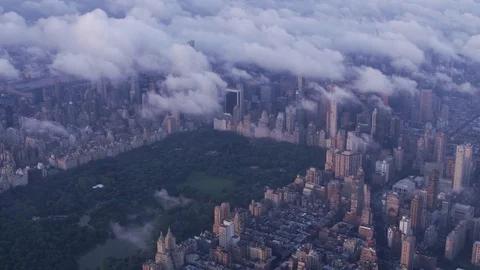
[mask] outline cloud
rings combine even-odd
[[[313,81],[328,81],[342,86],[354,79],[355,91],[393,95],[399,92],[416,92],[417,81],[436,76],[425,68],[436,64],[433,59],[439,59],[448,64],[453,61],[478,64],[480,52],[479,15],[473,12],[480,9],[480,3],[469,0],[450,1],[416,0],[323,1],[313,0],[288,1],[284,0],[271,1],[181,0],[173,1],[143,0],[74,1],[70,0],[2,0],[6,13],[0,13],[0,48],[32,48],[46,56],[43,60],[51,73],[72,75],[94,81],[104,77],[115,81],[143,72],[161,73],[167,80],[162,83],[168,92],[151,98],[153,115],[176,107],[193,114],[216,111],[218,107],[216,94],[227,86],[221,79],[226,74],[216,74],[212,66],[227,64],[231,69],[228,74],[238,80],[258,82],[259,75],[244,67],[252,67],[264,74],[281,73],[303,76]],[[45,16],[39,19],[28,15],[32,10]],[[185,45],[188,40],[195,40],[195,49]],[[469,89],[466,83],[461,89]]]
[[[389,95],[393,95],[395,91],[406,92],[412,94],[416,92],[417,83],[414,81],[408,78],[396,76],[387,76],[379,70],[369,67],[363,66],[358,68],[354,68],[358,76],[353,85],[361,92],[366,93],[375,93]]]
[[[20,124],[21,128],[30,133],[44,133],[63,136],[65,137],[69,137],[69,134],[67,130],[60,124],[55,122],[49,121],[45,121],[34,119],[35,118],[22,117],[20,120]]]
[[[143,250],[147,250],[148,246],[148,242],[150,241],[154,227],[152,223],[148,223],[140,227],[124,227],[117,223],[112,223],[111,228],[114,233],[116,238],[128,241],[137,247]]]
[[[22,4],[23,8],[40,12],[43,15],[59,15],[72,14],[78,12],[77,8],[77,4],[73,2],[67,2],[60,0],[42,0],[38,1],[27,1]]]
[[[154,197],[160,202],[162,206],[165,210],[169,210],[174,208],[181,207],[188,205],[191,201],[191,199],[186,198],[182,196],[178,197],[174,197],[169,195],[167,190],[163,189],[154,193]]]
[[[335,101],[341,103],[353,102],[357,102],[358,100],[354,94],[346,89],[333,85],[330,86],[332,90],[333,91],[328,91],[323,87],[317,83],[313,82],[312,82],[308,84],[308,89],[312,89],[316,91],[316,92],[319,96],[315,97],[316,100],[319,100],[320,97],[324,97],[331,101]]]
[[[20,74],[20,72],[11,64],[9,60],[1,58],[0,59],[0,79],[11,79],[18,78]]]

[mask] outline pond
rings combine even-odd
[[[78,262],[80,270],[94,270],[100,267],[105,258],[110,257],[120,258],[124,258],[129,257],[134,255],[138,249],[135,245],[130,242],[126,240],[120,239],[108,239],[105,243],[97,245],[95,248],[80,258]]]

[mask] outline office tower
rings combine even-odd
[[[311,167],[306,171],[305,180],[306,182],[310,182],[315,184],[320,185],[322,184],[322,179],[321,171],[316,168]]]
[[[295,127],[295,120],[296,120],[295,116],[296,112],[296,108],[292,106],[288,106],[285,113],[286,115],[286,130],[288,133],[292,133],[294,131]]]
[[[427,195],[427,199],[426,203],[427,205],[427,209],[432,210],[436,207],[436,200],[438,192],[439,178],[440,174],[438,170],[434,169],[429,173],[428,178]]]
[[[175,248],[176,244],[176,240],[169,227],[168,230],[167,234],[165,238],[165,244],[167,251],[169,250],[173,250]]]
[[[234,233],[237,235],[241,235],[244,231],[249,218],[249,213],[248,211],[244,209],[241,209],[237,211],[234,217]]]
[[[229,114],[233,116],[234,112],[234,108],[236,107],[240,108],[241,104],[241,94],[239,90],[235,89],[227,89],[225,94],[224,107],[224,112]]]
[[[429,122],[425,124],[424,142],[425,154],[425,158],[428,160],[430,160],[431,152],[431,146],[432,128],[433,128],[431,123]]]
[[[236,88],[239,93],[239,100],[238,105],[237,105],[240,111],[240,115],[243,116],[245,114],[244,103],[244,87],[243,83],[237,83],[236,86]]]
[[[363,206],[366,207],[370,207],[371,205],[371,192],[370,187],[366,184],[364,184],[363,187],[363,197],[364,201]]]
[[[430,122],[434,120],[434,102],[435,96],[433,90],[429,90],[425,89],[421,91],[420,96],[420,113],[421,121],[426,122]]]
[[[464,187],[469,186],[469,183],[472,165],[472,147],[469,143],[465,145],[458,145],[456,149],[454,174],[453,181],[453,185],[452,187],[454,191],[457,191]]]
[[[397,146],[399,147],[393,149],[393,154],[395,169],[396,172],[401,172],[403,168],[404,149],[400,146]]]
[[[340,185],[339,181],[335,180],[332,180],[328,183],[327,188],[327,196],[330,206],[330,208],[337,208],[340,201]]]
[[[345,130],[342,129],[338,131],[336,136],[335,139],[335,144],[336,148],[340,150],[340,151],[344,151],[345,150],[346,142],[346,135]]]
[[[335,138],[336,134],[337,134],[338,124],[338,106],[337,101],[333,100],[334,99],[329,99],[327,102],[327,132],[329,136],[329,138]],[[332,93],[336,90],[334,86],[330,86],[328,87],[327,88],[327,92]]]
[[[271,103],[273,99],[273,95],[272,88],[269,86],[261,86],[260,89],[260,98],[262,102],[267,103]]]
[[[220,246],[226,250],[229,251],[233,250],[232,249],[232,238],[234,235],[234,222],[229,221],[225,220],[221,225],[219,229],[219,246]]]
[[[406,216],[402,216],[402,218],[399,223],[399,228],[401,232],[405,235],[412,235],[411,219]]]
[[[392,180],[393,179],[395,170],[393,157],[389,156],[385,158],[385,159],[377,161],[375,165],[375,172],[380,174],[385,175],[385,181],[388,182]]]
[[[403,235],[402,231],[397,227],[393,226],[389,226],[388,230],[387,231],[387,240],[388,246],[391,250],[392,255],[399,256],[401,252],[402,241]]]
[[[351,151],[344,151],[340,153],[340,152],[335,153],[334,163],[335,173],[335,177],[343,177],[357,174],[358,169],[362,166],[362,153],[354,153]]]
[[[298,76],[297,79],[297,87],[295,99],[296,99],[296,111],[295,115],[296,117],[295,119],[301,128],[304,128],[306,124],[306,111],[303,105],[306,96],[305,89],[305,80],[302,76]]]
[[[463,183],[463,187],[469,187],[470,185],[470,180],[472,171],[473,163],[473,149],[471,144],[469,143],[468,142],[465,146],[464,166],[464,173],[463,177],[464,177]]]
[[[350,212],[354,215],[356,216],[362,213],[363,203],[363,188],[364,184],[363,169],[360,173],[360,177],[357,172],[357,174],[352,183],[352,190],[351,197],[350,202],[351,200],[351,205]]]
[[[275,127],[276,132],[282,133],[284,131],[285,123],[284,113],[278,113],[276,120],[276,124]]]
[[[388,129],[389,131],[388,127],[390,123],[389,119],[391,118],[391,109],[389,108],[376,108],[372,113],[372,119],[371,134],[374,139],[383,147],[387,147],[387,142],[386,137]]]
[[[364,226],[369,227],[372,225],[372,221],[373,217],[372,210],[370,207],[364,207],[362,211],[361,218],[361,226]]]
[[[418,236],[419,234],[422,230],[422,216],[424,212],[423,211],[424,199],[419,193],[415,194],[411,202],[410,207],[410,216],[412,224],[412,230],[415,236]]]
[[[444,132],[439,132],[441,131],[437,132],[436,131],[435,137],[434,154],[434,158],[437,163],[443,164],[445,157],[446,137]]]
[[[416,162],[419,166],[423,165],[423,164],[425,160],[425,152],[426,154],[425,147],[425,142],[424,137],[420,137],[417,141],[417,149],[416,158]]]
[[[230,206],[228,202],[223,202],[220,206],[216,206],[214,209],[214,218],[213,233],[217,236],[219,232],[219,228],[224,220],[230,218]]]
[[[449,260],[454,260],[460,251],[464,248],[466,237],[466,232],[467,228],[465,219],[463,220],[449,233],[446,239],[445,248],[445,258]]]
[[[401,257],[400,264],[408,270],[413,270],[414,263],[414,259],[415,245],[416,240],[414,236],[409,235],[407,236],[406,236],[402,242],[401,255]]]
[[[390,192],[387,194],[386,201],[386,213],[388,217],[391,224],[396,224],[397,219],[399,212],[400,199],[398,193],[394,192]]]
[[[479,267],[480,265],[480,241],[475,241],[473,245],[472,253],[471,262],[475,267]]]

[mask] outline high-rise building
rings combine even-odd
[[[412,230],[414,234],[416,236],[421,232],[422,228],[422,216],[424,212],[423,210],[424,206],[424,199],[419,193],[415,194],[411,202],[410,207],[410,216],[412,223]]]
[[[466,232],[467,228],[465,219],[463,220],[449,233],[446,239],[445,248],[445,258],[449,260],[454,260],[460,251],[464,248],[466,237]]]
[[[227,220],[225,220],[221,225],[219,229],[219,246],[228,251],[232,251],[232,245],[234,233],[234,222]]]
[[[434,120],[434,106],[435,96],[433,90],[427,89],[429,90],[425,89],[421,91],[420,96],[420,113],[421,121],[426,122],[430,122]]]
[[[406,235],[412,235],[411,219],[406,216],[402,216],[402,218],[399,223],[399,228],[405,236]]]
[[[370,187],[366,184],[364,184],[363,187],[363,197],[364,201],[363,206],[366,207],[370,207],[371,205],[371,191]]]
[[[471,262],[475,267],[479,267],[480,265],[480,241],[475,241],[473,245],[472,253]]]
[[[409,235],[404,238],[402,242],[401,255],[400,263],[405,269],[409,270],[413,270],[414,262],[414,256],[416,240],[414,236]]]
[[[396,224],[397,219],[399,212],[400,198],[398,193],[394,192],[390,192],[387,194],[386,201],[386,213],[388,217],[391,224]]]
[[[428,178],[427,195],[427,199],[426,203],[429,210],[433,210],[436,206],[436,200],[438,192],[439,178],[440,174],[438,170],[434,169],[429,173]]]
[[[219,229],[224,220],[230,218],[230,206],[228,202],[224,202],[220,205],[215,207],[214,210],[214,218],[213,233],[216,235],[220,234],[219,233]]]
[[[320,185],[322,184],[322,176],[321,174],[322,172],[316,168],[311,167],[306,171],[305,180],[306,182],[310,182],[315,184]]]
[[[452,187],[455,192],[462,188],[469,186],[469,183],[472,165],[472,154],[473,156],[472,147],[469,143],[465,145],[458,145],[456,149],[455,162],[455,167],[453,181],[453,185]]]
[[[327,132],[329,136],[329,138],[335,138],[338,128],[338,106],[337,101],[333,100],[334,99],[329,99],[327,105]],[[335,91],[335,87],[333,86],[329,86],[328,88],[327,86],[327,91],[331,93]]]
[[[359,168],[361,168],[362,164],[362,160],[363,158],[361,153],[355,153],[351,151],[344,151],[335,153],[334,164],[335,177],[343,177],[357,174]]]
[[[397,146],[399,147],[393,149],[394,154],[393,154],[395,169],[398,172],[402,171],[403,167],[404,151],[404,150],[401,146]]]
[[[327,188],[327,195],[329,203],[331,208],[336,208],[338,205],[340,201],[340,185],[339,181],[335,180],[332,180],[328,183]]]
[[[435,138],[434,153],[434,157],[436,162],[442,164],[443,164],[445,157],[446,137],[445,133],[438,131],[440,132],[436,132]]]
[[[234,108],[236,107],[240,108],[241,104],[241,92],[237,89],[227,89],[225,94],[224,107],[224,112],[229,114],[233,116],[234,112]]]

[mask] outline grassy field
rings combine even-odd
[[[198,190],[200,192],[205,195],[216,196],[222,193],[223,189],[230,188],[234,186],[234,181],[225,178],[209,176],[203,172],[197,172],[190,174],[186,182],[181,185],[187,187]]]

